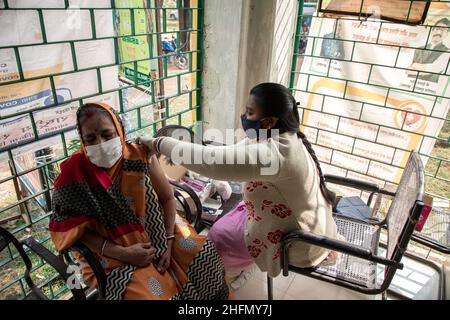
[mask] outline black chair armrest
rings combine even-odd
[[[367,182],[349,178],[334,175],[330,175],[326,174],[324,176],[327,183],[337,184],[340,185],[358,189],[360,190],[378,193],[381,190],[379,186],[375,184]]]
[[[86,261],[92,270],[97,280],[97,283],[99,295],[99,299],[104,299],[105,297],[106,290],[107,276],[102,266],[95,255],[86,245],[81,242],[77,242],[68,250],[73,251],[77,251]]]
[[[283,236],[282,243],[282,256],[281,256],[283,268],[283,275],[288,276],[288,256],[289,244],[296,241],[306,242],[307,243],[328,249],[340,252],[366,260],[401,269],[403,268],[403,264],[375,255],[368,249],[348,243],[344,241],[338,240],[301,230],[294,230]]]
[[[185,215],[186,220],[190,223],[194,222],[196,215],[193,215],[191,211],[191,209],[187,201],[185,196],[179,191],[176,189],[175,188],[174,193],[175,199],[180,203],[183,208]]]
[[[49,250],[42,245],[33,238],[29,237],[21,242],[40,257],[48,264],[55,269],[58,273],[64,280],[67,284],[71,274],[68,273],[68,266]],[[69,288],[72,293],[75,300],[87,300],[84,291],[80,288]]]
[[[203,207],[201,202],[195,191],[192,190],[192,188],[185,184],[172,180],[168,181],[176,188],[177,188],[187,193],[192,200],[193,200],[197,213],[195,216],[194,220],[192,221],[194,224],[194,228],[198,231],[200,230],[201,226],[201,218],[203,211]],[[191,214],[190,208],[186,208],[184,209],[188,210],[189,214]]]
[[[23,247],[23,243],[19,241],[16,237],[4,228],[0,227],[0,251],[4,250],[8,245],[8,244],[12,244],[19,254],[22,260],[25,265],[25,270],[23,274],[25,281],[31,290],[31,292],[23,298],[26,300],[48,300],[48,298],[35,284],[31,278],[32,263],[29,257],[25,251]]]
[[[392,192],[382,189],[376,184],[359,180],[344,177],[340,176],[326,174],[324,175],[326,183],[328,183],[340,185],[365,191],[370,192],[370,195],[367,202],[367,206],[370,206],[372,202],[374,194],[377,193],[395,197],[396,193]],[[336,202],[335,206],[338,204]]]
[[[333,175],[325,174],[324,176],[327,183],[337,184],[357,189],[374,193],[378,193],[390,196],[395,197],[396,193],[381,188],[376,184],[371,183],[359,180],[349,178]]]
[[[429,238],[420,234],[421,233],[413,233],[411,240],[412,240],[430,248],[440,252],[444,254],[450,254],[450,247]]]

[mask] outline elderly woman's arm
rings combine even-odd
[[[150,243],[140,243],[127,247],[121,246],[106,240],[99,235],[91,231],[87,230],[80,240],[83,243],[92,251],[107,257],[114,259],[140,267],[146,266],[153,262],[155,250]]]
[[[157,266],[158,271],[163,272],[166,270],[170,263],[171,250],[171,246],[173,239],[175,223],[176,205],[173,190],[167,179],[167,178],[155,155],[154,155],[149,158],[150,172],[150,176],[153,188],[155,189],[159,201],[163,207],[164,215],[164,223],[166,231],[166,235],[168,238],[168,250],[161,258]]]
[[[176,202],[174,196],[173,189],[168,181],[166,176],[156,157],[154,155],[149,159],[150,169],[150,176],[153,188],[155,189],[158,199],[162,206],[164,211],[164,222],[167,236],[173,235],[174,231],[175,220],[176,206]]]

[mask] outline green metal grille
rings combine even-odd
[[[10,231],[19,239],[32,236],[55,253],[55,249],[49,238],[48,223],[51,212],[50,199],[53,183],[59,172],[59,164],[80,147],[73,116],[76,108],[86,102],[97,101],[106,96],[115,97],[118,109],[126,123],[127,137],[131,138],[141,134],[153,134],[160,126],[168,124],[180,124],[191,127],[197,121],[201,120],[201,90],[203,14],[203,0],[119,0],[88,2],[92,7],[74,7],[70,0],[53,1],[51,6],[45,6],[45,1],[30,1],[29,8],[14,0],[1,0],[0,5],[0,16],[10,13],[34,15],[38,18],[41,39],[25,43],[17,43],[0,47],[0,57],[13,54],[17,70],[12,77],[5,78],[0,72],[0,92],[9,92],[38,83],[45,83],[51,92],[45,101],[40,101],[33,108],[8,113],[4,103],[0,107],[0,225]],[[24,265],[12,247],[0,253],[0,299],[22,299],[29,291],[22,277]],[[65,284],[52,269],[38,257],[31,254],[34,270],[31,276],[51,299],[63,298],[67,290]],[[58,45],[65,48],[69,67],[58,70],[46,70],[33,74],[27,71],[28,65],[25,58],[29,52],[51,53]],[[72,40],[60,39],[57,32],[48,27],[48,23],[59,15],[65,15],[66,19],[76,18],[74,24],[90,25],[87,36]],[[89,94],[64,96],[57,83],[63,77],[72,77],[84,72],[95,79],[96,85]],[[111,61],[100,61],[102,56],[93,55],[91,59],[80,59],[80,49],[90,41],[102,41],[109,44],[113,52]],[[99,20],[111,18],[114,24],[114,33],[104,34],[98,27]],[[177,50],[171,52],[163,51],[162,41],[167,37],[170,42],[173,35]],[[112,87],[107,76],[112,74],[119,74]],[[15,127],[18,138],[14,140],[11,136],[11,127]],[[58,117],[46,117],[46,112],[57,111]],[[0,37],[6,37],[12,30],[0,30]]]
[[[396,88],[371,81],[375,72],[383,73],[395,68],[399,73],[414,69],[402,66],[401,55],[406,49],[418,49],[418,47],[386,42],[381,33],[385,31],[384,27],[392,27],[394,23],[377,20],[380,25],[376,36],[351,39],[337,37],[335,29],[332,38],[351,48],[351,55],[325,58],[320,55],[318,48],[327,37],[313,32],[308,32],[308,21],[314,18],[320,28],[327,20],[334,19],[336,24],[351,21],[358,24],[365,23],[364,18],[326,16],[311,12],[317,7],[317,1],[304,1],[300,0],[295,41],[295,45],[290,82],[290,89],[297,98],[310,94],[316,102],[312,105],[302,105],[300,109],[302,116],[302,127],[314,146],[326,172],[372,181],[382,186],[398,184],[399,174],[395,177],[382,176],[371,170],[372,165],[384,166],[394,169],[403,169],[407,158],[412,149],[417,150],[426,164],[426,192],[438,199],[443,199],[445,207],[450,196],[450,125],[448,115],[448,107],[441,112],[437,112],[437,104],[449,102],[449,69],[448,58],[444,74],[429,72],[446,79],[436,93],[421,93],[420,98],[430,107],[426,113],[415,110],[407,110],[400,127],[386,122],[371,122],[365,115],[366,108],[377,112],[398,113],[400,109],[388,102],[393,95],[400,94],[419,99],[416,89],[421,73],[416,72],[412,90]],[[376,61],[365,61],[358,57],[358,48],[365,46],[396,48],[397,54],[391,64]],[[332,70],[333,60],[352,68],[360,66],[369,70],[366,79],[360,80],[357,75],[351,78],[341,77]],[[344,92],[343,96],[317,90],[309,84],[318,76],[327,79],[338,81]],[[426,130],[422,132],[409,130],[406,124],[407,117],[425,117],[429,127],[442,124],[442,130],[436,134],[431,134]],[[385,137],[387,132],[397,135],[414,133],[418,143],[415,147],[401,147]],[[373,90],[379,90],[385,97],[384,101],[374,104],[367,95],[357,98],[349,93],[356,87],[362,91],[370,86]],[[384,149],[387,156],[382,159],[359,153],[358,149],[364,145],[367,149],[370,144]],[[433,15],[431,9],[434,5],[447,6],[447,11],[435,11],[435,20],[450,16],[448,4],[441,1],[430,1],[429,15]],[[315,72],[309,65],[313,59],[323,59],[327,68],[323,73]],[[343,105],[361,105],[360,110],[354,114],[343,114],[339,108]],[[324,137],[332,137],[338,135],[347,141],[345,146],[330,145]],[[344,129],[350,124],[355,126],[362,125],[366,131],[358,132],[356,136]],[[328,125],[315,125],[305,119],[312,116],[323,119]],[[426,44],[430,41],[432,26],[426,23],[422,26],[414,27],[428,32]],[[365,165],[365,169],[360,170],[341,159],[351,160]],[[433,150],[427,150],[424,146],[435,144]],[[430,48],[422,52],[434,52]],[[344,188],[342,192],[352,192]]]

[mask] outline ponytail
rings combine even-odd
[[[330,205],[334,206],[336,199],[336,194],[327,188],[324,175],[321,168],[320,163],[313,149],[311,144],[306,137],[305,134],[298,130],[297,135],[302,141],[307,150],[311,156],[316,166],[319,175],[320,181],[320,189],[322,193],[322,194]]]
[[[334,207],[336,199],[336,194],[327,188],[325,178],[322,171],[319,161],[311,144],[307,138],[305,134],[298,129],[297,135],[302,141],[307,150],[311,156],[316,166],[319,175],[320,183],[320,189],[322,194],[325,198],[328,203]],[[294,114],[295,118],[299,121],[300,126],[300,121],[299,116],[298,107],[301,103],[297,102],[293,96]]]

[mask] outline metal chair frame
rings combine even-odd
[[[375,239],[377,244],[374,249],[362,247],[348,242],[334,239],[302,230],[294,230],[284,235],[282,240],[281,261],[283,275],[287,277],[290,271],[350,289],[365,294],[380,294],[384,297],[397,269],[403,269],[401,261],[411,237],[424,205],[422,200],[424,192],[424,171],[422,163],[417,153],[412,153],[406,166],[399,188],[406,187],[402,184],[409,178],[407,174],[416,174],[417,186],[414,203],[408,205],[409,210],[408,217],[401,227],[395,246],[390,257],[382,257],[376,254],[379,239]],[[312,268],[299,268],[289,264],[289,245],[297,241],[305,242],[317,246],[342,253],[351,257],[356,257],[375,264],[379,263],[385,266],[385,274],[383,282],[379,286],[376,282],[374,287],[364,285],[332,275],[318,272],[319,266]],[[337,176],[327,175],[325,180],[329,183],[337,184],[370,192],[368,203],[369,206],[374,196],[377,193],[394,196],[394,200],[404,194],[398,191],[394,193],[383,190],[375,184]],[[335,220],[353,221],[362,225],[387,228],[389,233],[391,227],[391,220],[396,217],[395,207],[391,205],[392,213],[390,209],[387,217],[382,221],[375,220],[365,221],[358,220],[339,215],[334,215]],[[268,296],[269,300],[273,299],[273,279],[267,276]],[[388,244],[393,240],[388,238]],[[413,170],[412,173],[406,170]]]
[[[32,237],[29,237],[24,240],[20,241],[12,234],[4,228],[0,227],[0,252],[10,244],[11,244],[16,248],[25,265],[24,279],[31,291],[24,299],[27,300],[48,300],[48,298],[42,291],[33,281],[31,278],[31,274],[33,266],[31,261],[24,248],[24,246],[36,254],[57,271],[57,272],[63,279],[67,283],[71,275],[68,271],[68,266],[54,254],[37,241]],[[86,295],[82,289],[73,288],[69,288],[75,300],[86,300]]]

